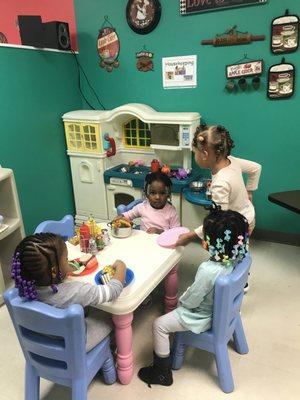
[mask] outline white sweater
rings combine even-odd
[[[228,166],[221,169],[214,175],[212,175],[212,185],[211,183],[212,200],[217,204],[221,206],[222,210],[228,210],[228,209],[239,212],[247,218],[250,228],[253,229],[255,224],[255,212],[254,207],[248,196],[247,191],[252,191],[257,189],[261,171],[261,165],[251,161],[229,156],[230,163]],[[195,229],[196,234],[202,239],[202,226]],[[246,187],[243,178],[243,173],[248,174]]]

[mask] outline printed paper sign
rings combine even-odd
[[[170,57],[162,59],[163,86],[165,89],[186,88],[193,88],[197,86],[197,55],[192,55],[190,56]]]

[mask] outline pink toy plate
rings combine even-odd
[[[177,227],[166,231],[159,235],[157,239],[157,243],[161,246],[167,248],[173,248],[178,239],[178,238],[181,234],[188,233],[189,229],[185,227]]]

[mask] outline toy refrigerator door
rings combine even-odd
[[[91,213],[95,219],[107,220],[107,203],[103,176],[104,168],[104,159],[89,157],[83,158],[82,156],[70,155],[70,161],[72,174],[73,186],[76,210],[76,215],[77,219],[86,219]]]

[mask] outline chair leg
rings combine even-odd
[[[79,380],[75,380],[72,384],[72,400],[87,400],[87,385],[85,381]]]
[[[240,354],[247,354],[249,351],[242,323],[240,316],[238,314],[236,321],[235,329],[233,335],[235,347],[236,351]]]
[[[104,380],[106,384],[112,384],[116,382],[116,372],[114,364],[114,361],[112,356],[110,352],[110,355],[104,363],[102,367],[103,377],[104,375]]]
[[[173,357],[172,364],[172,368],[173,370],[177,370],[180,369],[183,363],[185,350],[185,344],[179,339],[179,335],[177,334],[175,334],[174,342],[172,348],[172,353]]]
[[[35,368],[29,364],[27,363],[26,362],[25,373],[25,400],[39,400],[40,388],[40,378],[37,373]]]
[[[228,352],[227,345],[220,345],[222,346],[218,346],[215,350],[215,357],[217,366],[219,382],[221,388],[225,393],[229,393],[233,391],[234,389],[234,385],[231,368]]]

